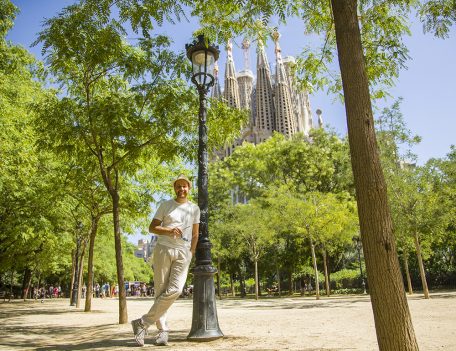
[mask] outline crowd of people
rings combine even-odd
[[[133,284],[130,284],[128,288],[126,289],[127,295],[127,296],[138,297],[154,297],[155,293],[154,287],[153,286],[149,286],[148,287],[146,283],[137,283]],[[193,287],[194,286],[190,285],[184,287],[180,296],[182,298],[187,298],[192,296],[193,291]]]
[[[148,286],[144,283],[140,283],[138,284],[130,284],[127,289],[127,296],[144,297],[153,297],[154,295],[154,289],[152,286]]]
[[[37,287],[33,287],[32,291],[33,297],[34,299],[55,298],[64,297],[62,290],[60,285],[55,286],[51,285],[47,286]]]
[[[44,286],[32,288],[32,295],[34,299],[39,299],[60,298],[67,297],[60,285],[51,285],[53,284]],[[142,282],[126,283],[126,290],[127,296],[136,297],[154,297],[154,287]],[[93,288],[93,297],[95,298],[118,297],[119,290],[117,284],[112,286],[108,283],[101,284],[96,283]],[[193,286],[189,285],[184,288],[180,297],[187,298],[192,296]],[[87,292],[88,290],[86,285],[84,284],[81,289],[81,298],[86,298]]]

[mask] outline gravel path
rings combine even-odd
[[[362,351],[378,350],[369,296],[334,297],[317,300],[311,297],[277,298],[254,300],[229,299],[217,300],[219,325],[226,337],[210,342],[188,342],[186,338],[191,327],[192,301],[182,299],[177,301],[170,310],[168,320],[171,328],[169,345],[159,349],[168,350],[293,350],[313,351],[356,350]],[[93,312],[87,313],[70,306],[68,299],[55,299],[43,301],[28,301],[0,302],[0,350],[37,350],[41,351],[68,350],[133,350],[137,348],[132,336],[130,324],[118,325],[118,303],[117,299],[93,299]],[[408,298],[416,333],[421,351],[446,350],[456,350],[456,292],[438,292],[431,294],[430,301],[417,294]],[[128,302],[129,320],[137,318],[149,309],[153,301],[149,298],[130,298]],[[146,349],[157,348],[151,343],[155,333],[152,327],[146,341]]]

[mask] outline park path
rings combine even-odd
[[[309,297],[262,299],[258,301],[252,300],[226,299],[217,301],[219,323],[225,337],[215,341],[198,343],[185,340],[191,326],[192,300],[179,299],[169,312],[169,322],[171,329],[169,346],[159,348],[165,350],[284,350],[323,351],[356,350],[363,351],[378,350],[370,301],[368,296],[336,296],[319,300]],[[0,350],[16,351],[31,350],[43,351],[76,350],[131,350],[138,349],[133,339],[130,325],[117,325],[118,300],[114,299],[94,299],[93,312],[87,313],[70,306],[68,299],[50,299],[43,301],[28,301],[0,302]],[[440,292],[431,294],[431,300],[426,300],[417,294],[408,299],[419,344],[422,351],[432,351],[437,350],[456,351],[456,292]],[[128,302],[129,319],[137,318],[151,307],[152,298],[130,298]],[[146,338],[146,346],[141,350],[157,348],[152,343],[153,329],[150,336]]]

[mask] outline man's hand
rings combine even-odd
[[[171,231],[170,235],[174,237],[174,239],[179,238],[181,238],[183,233],[181,229],[178,227],[174,227],[176,228],[172,228]]]

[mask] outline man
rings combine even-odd
[[[167,345],[168,341],[169,330],[166,321],[166,315],[169,308],[181,293],[186,281],[189,266],[197,246],[200,217],[200,210],[198,206],[187,199],[191,184],[188,178],[181,174],[173,183],[176,198],[164,202],[160,205],[149,227],[149,231],[159,236],[153,254],[155,301],[149,312],[138,319],[132,321],[133,330],[137,344],[143,347],[145,335],[149,326],[156,323],[159,333],[155,340],[155,345]]]

